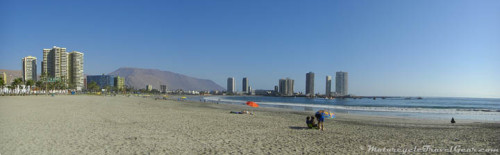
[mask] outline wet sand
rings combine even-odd
[[[118,96],[114,97],[92,96],[1,96],[0,101],[0,154],[361,154],[370,153],[369,146],[380,148],[400,148],[405,149],[420,148],[428,144],[433,148],[447,148],[458,146],[463,149],[470,148],[500,149],[500,123],[460,122],[452,126],[449,121],[409,119],[338,114],[336,119],[326,120],[325,131],[305,129],[305,117],[313,113],[271,108],[252,108],[247,106],[158,100],[147,98]],[[253,110],[256,115],[230,114],[229,111]]]

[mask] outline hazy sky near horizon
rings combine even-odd
[[[316,92],[325,93],[325,75],[335,76],[336,71],[349,71],[349,92],[358,95],[423,96],[500,97],[500,1],[496,0],[426,0],[412,1],[390,0],[326,1],[280,0],[262,0],[240,1],[226,0],[126,1],[41,1],[1,0],[0,5],[0,69],[21,70],[21,58],[28,55],[37,56],[39,65],[42,59],[42,49],[57,46],[85,53],[85,74],[109,73],[121,67],[133,67],[166,70],[200,78],[210,79],[226,88],[226,77],[236,77],[236,90],[241,90],[242,77],[248,77],[253,89],[273,89],[279,79],[289,77],[295,80],[295,91],[304,92],[306,72],[316,72],[315,83]]]

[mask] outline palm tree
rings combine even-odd
[[[0,78],[0,88],[3,88],[5,86],[4,79],[2,78]]]
[[[92,81],[89,85],[88,83],[87,89],[91,91],[92,92],[97,92],[99,89],[99,87],[95,81]]]
[[[28,86],[32,87],[34,85],[34,81],[32,80],[27,80],[25,84]]]
[[[27,80],[25,83],[26,86],[29,86],[30,90],[29,89],[29,93],[31,93],[32,87],[34,85],[34,81],[32,80]]]
[[[19,85],[21,85],[23,83],[22,78],[18,78],[14,80],[11,84],[12,87],[15,88]]]
[[[43,87],[43,82],[41,81],[37,81],[35,84],[36,87],[40,89]]]

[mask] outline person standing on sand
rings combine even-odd
[[[324,125],[323,124],[324,120],[324,116],[322,114],[318,113],[314,116],[317,118],[318,122],[318,128],[322,131],[324,131]]]

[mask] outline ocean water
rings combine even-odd
[[[208,102],[216,102],[228,104],[244,104],[248,101],[252,101],[256,102],[263,107],[272,107],[299,110],[300,111],[310,111],[313,113],[318,110],[327,109],[339,113],[343,113],[365,115],[392,116],[399,117],[408,117],[426,119],[450,119],[453,117],[457,120],[465,119],[483,122],[500,122],[500,99],[494,98],[447,98],[431,97],[420,99],[413,98],[409,99],[401,98],[388,98],[384,99],[378,98],[375,100],[367,98],[361,99],[342,99],[338,98],[329,100],[322,98],[315,98],[313,99],[301,97],[276,97],[254,96],[206,96],[208,97],[192,98],[190,100],[205,100]]]

